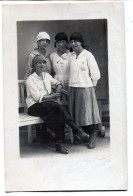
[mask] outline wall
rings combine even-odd
[[[101,73],[101,78],[98,83],[97,88],[97,97],[101,99],[108,99],[108,69],[107,48],[107,21],[103,19],[98,19],[100,20],[69,20],[63,21],[65,20],[55,21],[22,21],[17,22],[17,36],[18,44],[17,42],[18,50],[18,79],[23,79],[27,63],[27,59],[28,55],[34,48],[34,43],[36,43],[36,37],[40,31],[47,31],[51,38],[51,42],[49,46],[48,45],[48,50],[50,53],[54,51],[55,50],[54,45],[54,39],[55,35],[59,32],[66,32],[69,37],[72,32],[80,32],[83,36],[86,45],[89,46],[89,51],[93,53],[98,63],[99,68]]]

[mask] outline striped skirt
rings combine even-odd
[[[82,126],[86,126],[88,125],[101,123],[97,101],[95,91],[93,87],[82,88],[78,87],[69,87],[69,91],[68,89],[69,95],[69,111],[73,119],[77,125]]]

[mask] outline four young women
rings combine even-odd
[[[96,84],[100,78],[100,72],[96,61],[92,53],[84,49],[84,42],[83,38],[81,34],[77,32],[72,33],[69,41],[67,36],[64,32],[58,33],[55,37],[55,47],[57,47],[57,51],[52,53],[50,56],[50,62],[46,55],[46,48],[50,41],[49,35],[45,32],[40,32],[37,39],[38,49],[32,53],[29,57],[28,65],[30,69],[27,69],[26,73],[33,73],[26,82],[27,90],[27,106],[28,104],[28,99],[32,97],[34,102],[28,110],[29,115],[36,115],[46,119],[45,120],[48,127],[52,130],[54,129],[56,137],[57,142],[56,147],[56,151],[67,154],[68,152],[62,145],[61,139],[63,136],[64,127],[65,123],[69,125],[73,129],[74,135],[78,135],[79,138],[83,139],[83,142],[87,142],[88,148],[94,148],[95,146],[94,125],[101,122],[100,118],[99,113],[95,91]],[[69,103],[69,111],[72,117],[57,104],[55,100],[60,96],[61,90],[61,84],[64,89],[68,91]],[[53,83],[58,86],[57,93],[51,94],[51,86]],[[71,48],[73,52],[70,52],[67,48],[69,42]],[[45,36],[47,43],[42,43]],[[37,72],[38,72],[39,68],[41,69],[39,76]],[[48,71],[54,78],[54,79],[47,73]],[[39,44],[38,40],[39,41],[43,44]],[[45,66],[41,64],[45,64]],[[51,114],[53,115],[51,118]],[[80,133],[79,135],[76,133]],[[55,115],[57,118],[56,120]]]

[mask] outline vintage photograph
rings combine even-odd
[[[107,29],[107,20],[103,19],[95,20],[71,20],[49,21],[27,21],[17,22],[18,73],[19,97],[19,126],[20,153],[22,156],[36,156],[40,153],[42,155],[54,153],[54,146],[56,151],[63,154],[68,154],[69,148],[71,153],[82,153],[82,151],[88,153],[88,149],[92,149],[98,151],[102,148],[106,150],[109,146],[109,108],[108,73]],[[54,86],[53,92],[47,89],[49,85]],[[40,67],[40,71],[35,68],[37,63]],[[51,78],[49,82],[47,81],[47,77]],[[44,66],[40,62],[44,62]]]
[[[123,3],[95,3],[89,2],[59,3],[48,3],[25,5],[3,5],[3,53],[4,75],[4,93],[5,159],[5,188],[7,192],[18,191],[80,191],[113,190],[127,190],[126,131],[125,76],[124,20],[124,7]],[[10,100],[6,95],[10,95]]]

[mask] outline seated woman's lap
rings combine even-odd
[[[32,116],[36,116],[42,118],[46,123],[49,128],[57,127],[58,128],[59,126],[63,126],[66,122],[66,121],[71,120],[71,118],[67,111],[60,105],[57,102],[53,101],[44,101],[46,102],[36,103],[30,107],[29,106],[28,113],[28,114]]]

